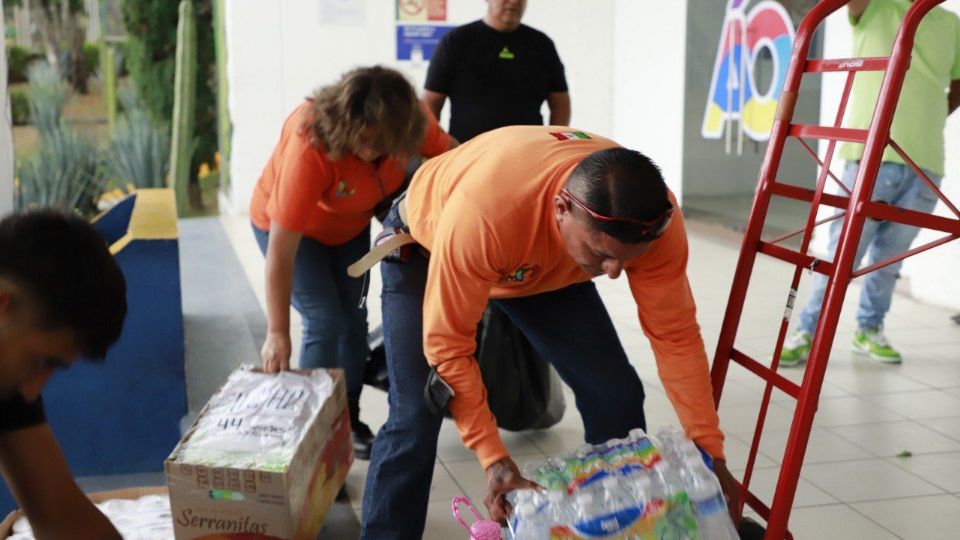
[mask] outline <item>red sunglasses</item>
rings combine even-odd
[[[577,206],[583,210],[594,219],[603,222],[622,222],[635,224],[641,226],[643,236],[659,237],[663,234],[670,222],[674,209],[672,205],[665,212],[653,219],[649,220],[640,220],[629,218],[607,216],[596,212],[570,193],[565,187],[560,192],[572,201]]]

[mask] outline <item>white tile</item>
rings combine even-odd
[[[942,417],[960,413],[960,398],[938,390],[921,390],[923,391],[902,392],[887,394],[865,396],[864,399],[911,419],[921,419]]]
[[[444,463],[458,461],[476,461],[476,455],[464,446],[454,423],[450,420],[444,420],[439,436],[437,454],[438,458]]]
[[[721,428],[726,432],[738,435],[747,435],[747,440],[752,436],[755,430],[760,408],[759,403],[753,404],[728,405],[722,401],[718,412],[720,419]],[[788,428],[792,422],[793,414],[793,409],[788,407],[781,403],[771,402],[768,407],[764,425],[769,429]]]
[[[960,397],[960,386],[951,386],[953,387],[945,388],[942,390],[949,394]]]
[[[918,455],[905,458],[894,458],[888,459],[891,463],[910,472],[943,489],[952,493],[960,493],[960,452],[951,452],[938,454]]]
[[[853,508],[905,540],[919,540],[957,538],[960,527],[960,499],[949,495],[935,496],[851,504]]]
[[[892,457],[906,451],[916,454],[923,454],[941,452],[960,451],[960,442],[951,439],[931,429],[915,423],[907,421],[903,422],[836,427],[829,430],[877,456],[884,457]]]
[[[780,473],[780,467],[755,469],[751,478],[750,489],[759,499],[769,506],[771,504]],[[793,508],[831,504],[839,502],[836,498],[801,477],[798,484],[793,504]],[[743,472],[736,472],[735,476],[742,481],[744,476]]]
[[[882,527],[846,505],[830,505],[817,507],[799,508],[792,511],[789,522],[789,529],[796,539],[809,540],[822,539],[846,539],[894,540],[898,538]]]
[[[911,351],[928,345],[945,344],[956,344],[960,338],[960,334],[953,328],[945,326],[925,326],[914,328],[897,327],[888,325],[885,329],[885,333],[892,345],[905,352]]]
[[[920,421],[920,423],[954,439],[960,441],[960,416],[950,416],[950,417],[926,419]]]
[[[437,463],[434,468],[433,478],[430,490],[429,502],[440,501],[451,501],[453,497],[458,496],[463,494],[458,485],[450,474],[442,464]]]
[[[574,450],[579,446],[584,444],[584,435],[582,427],[572,427],[568,425],[560,424],[545,430],[528,432],[527,435],[534,445],[545,455],[550,456]]]
[[[808,481],[843,502],[853,502],[890,499],[923,495],[942,494],[943,490],[923,480],[884,460],[874,460],[852,461],[809,465],[804,467],[801,474]]]
[[[850,397],[826,398],[820,400],[814,422],[816,426],[827,427],[883,422],[900,421],[904,420],[903,416],[892,411],[869,402],[859,397]]]
[[[826,378],[830,383],[848,392],[861,395],[887,393],[929,389],[928,385],[902,375],[897,372],[897,366],[880,365],[864,358],[851,369],[841,369],[828,371]]]
[[[482,506],[485,487],[486,474],[478,462],[474,460],[473,462],[457,462],[444,464],[445,466],[466,496],[472,500],[475,505]],[[545,459],[541,453],[535,456],[513,456],[516,463],[522,467],[525,463]]]
[[[727,461],[728,468],[732,470],[737,469],[744,469],[748,460],[751,440],[749,437],[745,439],[732,434],[727,434],[724,443],[724,451]],[[757,455],[754,467],[761,468],[776,466],[776,462],[761,451]]]
[[[807,443],[804,459],[804,464],[832,462],[871,458],[873,455],[849,441],[823,428],[814,428]],[[781,463],[784,455],[789,434],[789,430],[765,430],[761,439],[760,450],[777,464]]]

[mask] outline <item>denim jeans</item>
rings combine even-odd
[[[296,256],[291,304],[302,316],[302,340],[299,365],[305,368],[342,368],[345,373],[348,397],[352,401],[358,401],[363,384],[363,375],[369,351],[367,344],[367,309],[363,299],[365,282],[364,278],[352,278],[347,275],[346,268],[365,254],[370,247],[370,231],[369,228],[345,244],[337,246],[328,246],[307,237],[301,239]],[[261,252],[266,253],[270,234],[254,225],[253,231]]]
[[[408,262],[382,262],[381,267],[384,340],[390,380],[388,420],[376,437],[367,476],[362,511],[362,539],[420,539],[423,533],[442,417],[430,413],[424,401],[424,387],[429,370],[423,351],[423,298],[427,276],[428,260],[418,249]],[[540,355],[552,363],[563,380],[572,388],[584,425],[586,442],[595,443],[626,435],[631,428],[645,428],[643,386],[635,370],[629,363],[611,320],[592,282],[584,282],[555,291],[519,298],[492,300],[525,335]],[[400,224],[395,207],[385,220],[385,227],[396,227]],[[488,393],[495,393],[497,388],[487,388]]]
[[[872,200],[886,202],[894,206],[926,213],[932,212],[938,198],[921,179],[906,165],[890,162],[883,162],[878,172]],[[878,221],[866,218],[853,267],[857,268],[865,254],[869,253],[867,264],[873,264],[906,251],[919,233],[919,228],[886,221]],[[891,305],[893,291],[903,261],[900,261],[865,275],[856,318],[860,328],[880,328]],[[827,276],[817,273],[814,277],[811,293],[806,305],[800,313],[798,329],[813,333],[819,316],[828,280]],[[836,219],[830,223],[829,249],[831,257],[835,254],[843,219]],[[848,188],[852,188],[859,166],[858,162],[848,162],[841,180]],[[929,178],[939,186],[941,178],[925,170]]]

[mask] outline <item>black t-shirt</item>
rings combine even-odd
[[[33,426],[45,422],[45,416],[42,399],[38,398],[35,402],[26,402],[21,396],[17,396],[7,399],[0,400],[0,432],[8,432]]]
[[[567,92],[564,69],[552,40],[543,33],[522,24],[514,32],[504,33],[495,30],[480,20],[452,30],[441,39],[430,62],[425,85],[425,89],[449,96],[451,103],[450,133],[462,143],[486,131],[509,125],[539,125],[544,123],[539,109],[550,92]]]

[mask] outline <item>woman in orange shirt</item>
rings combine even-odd
[[[268,331],[261,353],[264,370],[271,372],[288,369],[291,353],[289,306],[291,302],[304,319],[300,367],[337,367],[345,370],[355,453],[360,459],[368,458],[374,435],[359,419],[359,403],[364,367],[368,352],[364,280],[347,277],[346,267],[363,256],[370,247],[370,222],[376,207],[401,191],[409,158],[417,153],[431,158],[456,145],[455,141],[439,128],[436,120],[419,101],[413,88],[400,72],[377,66],[349,71],[337,83],[321,88],[296,108],[283,125],[279,141],[256,186],[249,210],[255,236],[266,258],[266,288]]]

